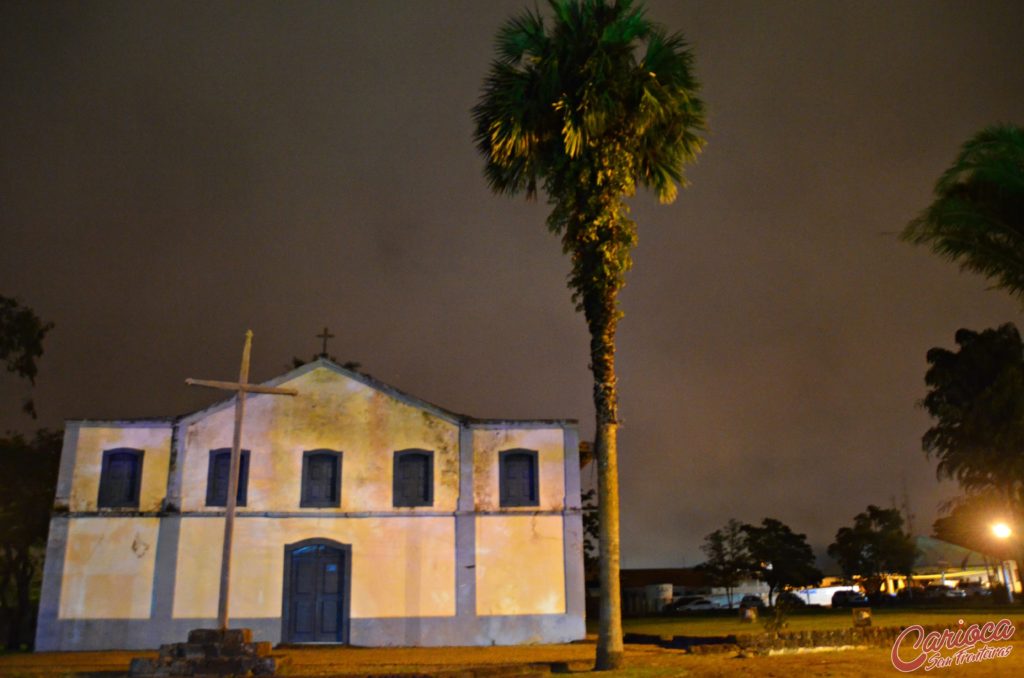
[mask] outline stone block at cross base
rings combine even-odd
[[[131,661],[131,676],[154,678],[181,676],[272,676],[282,663],[281,658],[271,657],[272,644],[268,642],[252,642],[252,631],[248,629],[233,629],[226,631],[215,629],[196,629],[189,632],[187,642],[161,646],[159,659],[137,658]]]
[[[158,660],[143,658],[133,658],[130,663],[130,667],[129,671],[131,676],[142,675],[149,675],[155,673],[156,669],[159,664]]]
[[[223,631],[219,629],[194,629],[188,632],[188,643],[205,644],[215,643],[229,645],[239,645],[245,643],[251,643],[253,639],[253,633],[251,629],[245,628],[238,629],[229,629]]]
[[[252,667],[252,672],[254,676],[270,676],[274,675],[277,667],[277,662],[275,658],[271,657],[261,657],[255,661]]]

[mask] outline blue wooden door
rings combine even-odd
[[[344,552],[326,545],[310,545],[291,551],[290,559],[288,642],[343,642],[342,632],[346,568]]]

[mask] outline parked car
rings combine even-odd
[[[965,590],[957,589],[947,585],[939,584],[930,584],[925,589],[925,598],[929,600],[941,600],[945,599],[956,600],[962,600],[966,598],[967,594]]]
[[[879,591],[869,595],[868,598],[870,605],[874,607],[884,607],[894,605],[899,602],[899,598],[895,595],[883,591]]]
[[[805,607],[807,604],[806,600],[798,594],[791,591],[784,591],[779,593],[775,600],[775,605],[792,608],[797,607]]]
[[[677,612],[682,610],[687,605],[695,601],[703,599],[703,596],[697,595],[685,595],[674,599],[674,600],[663,607],[662,612]]]
[[[970,582],[960,581],[957,586],[957,590],[961,590],[964,591],[965,595],[970,598],[984,598],[991,597],[992,593],[992,589],[985,585],[979,582]]]
[[[748,594],[743,596],[739,603],[739,607],[744,608],[765,608],[765,602],[759,595]]]
[[[868,606],[869,602],[868,598],[858,591],[852,590],[842,590],[834,593],[832,597],[831,604],[833,608],[852,607]]]
[[[905,603],[912,602],[919,602],[925,599],[925,589],[922,587],[914,585],[915,586],[904,587],[897,592],[897,599],[901,602]]]
[[[675,611],[684,612],[699,611],[719,609],[719,606],[707,598],[700,597],[695,600],[692,600],[678,607]]]

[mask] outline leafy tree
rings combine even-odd
[[[36,360],[43,355],[42,342],[46,335],[53,327],[52,323],[44,322],[29,308],[20,304],[16,299],[0,295],[0,359],[5,365],[8,372],[14,373],[34,384],[37,373]],[[29,398],[23,402],[23,410],[35,418],[34,402]]]
[[[1010,504],[1019,507],[1024,493],[1024,346],[1015,325],[1008,323],[997,328],[976,332],[962,328],[956,332],[955,340],[959,347],[956,353],[939,347],[928,350],[927,359],[930,366],[925,377],[929,390],[922,404],[936,422],[921,439],[924,452],[938,459],[937,475],[941,478],[955,479],[968,492],[995,490]]]
[[[828,547],[828,554],[836,560],[847,577],[861,576],[867,581],[866,588],[873,592],[879,590],[884,575],[890,573],[910,575],[918,554],[912,537],[903,531],[903,519],[898,509],[883,509],[870,504],[866,511],[855,515],[853,527],[842,527],[836,532],[835,542]]]
[[[753,574],[769,586],[769,605],[773,605],[775,593],[786,587],[805,586],[818,583],[822,577],[822,573],[814,566],[815,558],[812,550],[806,541],[806,535],[794,532],[782,522],[771,518],[765,518],[760,526],[744,525],[743,529],[746,534],[746,542]]]
[[[33,607],[39,601],[33,601],[33,592],[37,590],[55,490],[61,449],[62,432],[41,430],[29,441],[18,433],[0,439],[0,612],[6,625],[8,649],[16,649],[31,638],[31,623]]]
[[[707,558],[702,567],[709,577],[713,585],[725,588],[730,609],[732,605],[732,592],[742,579],[749,574],[750,562],[744,526],[737,520],[731,518],[725,526],[706,535],[702,549]]]
[[[540,184],[552,208],[546,225],[562,239],[563,251],[571,256],[572,270],[568,280],[577,309],[583,312],[590,332],[590,366],[594,379],[601,557],[601,610],[596,668],[605,669],[621,665],[623,651],[619,583],[618,462],[617,458],[618,398],[614,363],[616,329],[621,316],[617,297],[623,286],[638,232],[625,203],[639,185],[652,188],[663,202],[672,202],[683,179],[683,165],[695,159],[703,144],[704,110],[692,70],[692,57],[680,33],[670,34],[646,18],[644,10],[629,0],[548,0],[553,17],[549,26],[538,11],[528,11],[508,21],[498,32],[495,58],[474,111],[476,144],[486,160],[485,175],[494,192],[536,196]]]
[[[987,127],[965,143],[952,166],[942,174],[935,186],[933,203],[904,229],[900,238],[911,243],[927,245],[939,255],[959,264],[961,269],[980,273],[1018,298],[1024,297],[1024,129],[1013,124]]]

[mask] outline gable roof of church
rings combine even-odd
[[[456,424],[486,427],[507,424],[523,426],[571,426],[579,423],[574,419],[492,419],[478,418],[454,412],[409,394],[364,373],[344,367],[325,357],[320,357],[314,360],[258,385],[274,387],[293,380],[319,368],[325,368],[370,387],[408,405],[428,412]],[[123,425],[166,424],[191,423],[230,406],[234,403],[234,395],[196,411],[172,417],[159,417],[131,418],[105,421],[88,419],[68,420],[83,423],[115,423]]]
[[[429,412],[439,417],[456,423],[467,418],[462,415],[445,409],[401,391],[370,376],[342,366],[325,357],[319,357],[313,360],[261,384],[263,386],[275,387],[291,381],[320,368],[325,368],[386,394],[404,403]],[[235,397],[231,396],[203,409],[181,417],[182,422],[189,423],[232,405]]]

